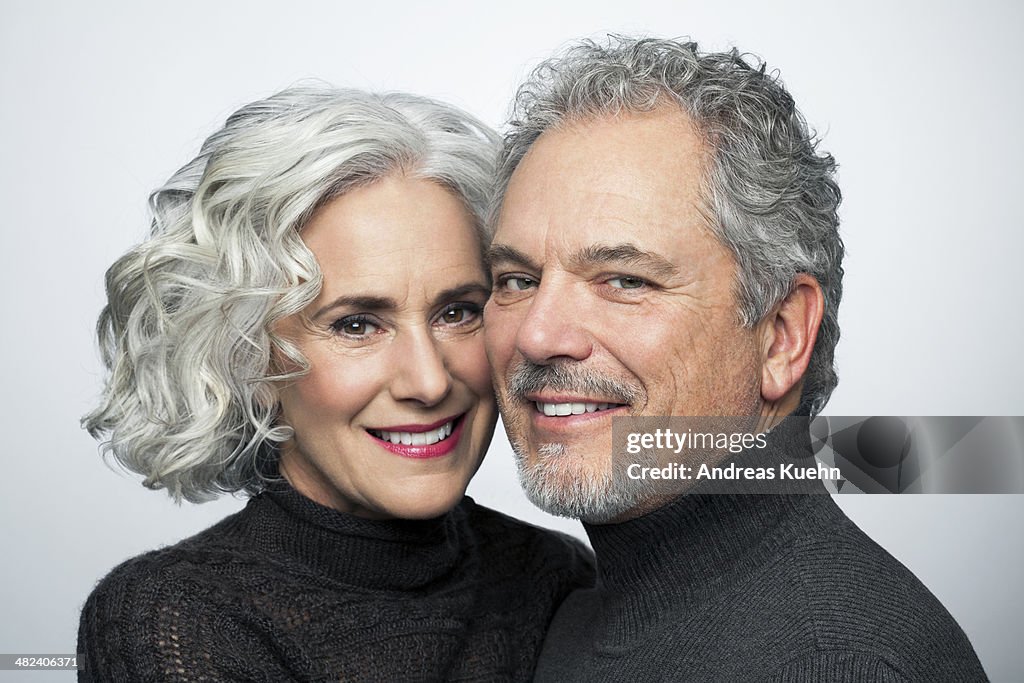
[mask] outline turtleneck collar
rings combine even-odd
[[[424,520],[378,520],[362,518],[328,508],[309,499],[285,483],[275,485],[252,499],[248,505],[254,506],[253,543],[269,552],[281,552],[340,582],[369,589],[407,591],[421,588],[450,574],[460,560],[459,521],[463,515],[461,508],[469,499],[441,517]]]
[[[583,524],[596,554],[601,607],[600,628],[607,646],[624,646],[658,621],[654,616],[672,606],[677,607],[703,600],[751,575],[781,546],[792,542],[806,525],[823,524],[834,506],[821,483],[815,481],[788,488],[804,493],[772,494],[767,486],[742,487],[746,494],[706,493],[709,487],[701,485],[649,513],[618,524]],[[773,462],[782,454],[804,446],[791,426],[769,436],[767,452],[741,454],[734,462],[740,466]]]

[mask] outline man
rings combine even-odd
[[[843,255],[836,212],[840,198],[831,156],[821,153],[781,83],[736,53],[703,54],[692,43],[614,38],[605,46],[584,42],[538,68],[521,89],[502,161],[490,254],[494,291],[485,311],[487,344],[504,419],[529,497],[550,512],[582,519],[598,558],[599,583],[568,598],[552,625],[537,672],[538,681],[752,680],[982,680],[986,677],[965,635],[945,609],[911,573],[855,527],[826,495],[699,495],[700,487],[673,498],[628,485],[612,466],[613,417],[676,416],[751,416],[769,447],[760,457],[784,456],[794,442],[779,425],[787,415],[814,415],[824,406],[837,381],[833,366]]]

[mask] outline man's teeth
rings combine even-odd
[[[619,406],[613,403],[585,403],[581,402],[565,403],[546,403],[537,401],[535,403],[537,410],[547,416],[561,416],[576,415],[601,411]]]
[[[435,444],[449,437],[453,431],[454,420],[439,428],[423,432],[407,432],[376,430],[368,430],[374,436],[382,440],[397,444],[418,446]]]

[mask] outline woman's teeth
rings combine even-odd
[[[453,429],[454,421],[450,421],[441,427],[424,432],[407,432],[376,430],[372,429],[368,430],[372,435],[382,440],[397,444],[418,446],[435,444],[449,437]]]
[[[547,416],[561,416],[576,415],[601,411],[615,407],[619,404],[611,403],[546,403],[537,401],[535,403],[537,410]]]

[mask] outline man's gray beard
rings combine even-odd
[[[575,363],[540,365],[523,360],[512,369],[505,394],[498,393],[498,403],[516,459],[521,484],[528,498],[538,507],[554,515],[569,517],[596,524],[606,523],[636,507],[645,497],[641,486],[633,486],[627,476],[616,477],[612,466],[594,471],[585,467],[575,467],[569,464],[580,460],[572,457],[563,443],[537,444],[537,463],[530,465],[529,448],[524,439],[514,436],[525,431],[526,416],[510,406],[517,398],[525,407],[533,403],[526,398],[530,393],[549,390],[603,397],[627,405],[645,405],[648,397],[640,383],[610,378]]]
[[[626,476],[615,477],[612,466],[594,471],[567,466],[571,459],[567,455],[567,447],[563,444],[541,444],[537,450],[537,462],[531,466],[527,447],[512,440],[521,485],[525,493],[534,505],[554,515],[578,519],[593,524],[603,524],[621,516],[642,504],[647,495],[643,487],[634,485]]]

